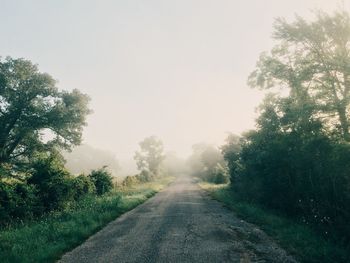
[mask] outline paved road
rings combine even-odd
[[[99,232],[90,238],[83,244],[67,254],[62,258],[60,262],[138,262],[211,262],[238,262],[242,263],[251,262],[296,262],[255,226],[238,219],[232,212],[225,208],[218,202],[212,199],[189,178],[183,177],[178,179],[167,188],[135,209],[121,216]]]

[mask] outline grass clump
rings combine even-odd
[[[333,238],[326,238],[309,226],[297,221],[283,216],[273,211],[264,209],[254,204],[242,201],[238,199],[228,185],[216,185],[202,182],[200,185],[203,189],[207,190],[213,198],[223,203],[229,208],[233,210],[237,216],[249,222],[257,225],[276,241],[292,255],[296,257],[300,262],[311,263],[327,262],[331,263],[350,262],[350,249],[342,244],[338,244]]]

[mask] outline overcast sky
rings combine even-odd
[[[156,135],[164,141],[167,150],[173,150],[182,155],[189,154],[192,144],[203,141],[220,145],[228,132],[240,133],[254,127],[255,107],[261,102],[262,94],[247,87],[246,78],[253,69],[260,53],[270,49],[273,44],[271,38],[273,19],[281,16],[291,20],[295,14],[311,18],[313,9],[333,10],[344,5],[349,11],[350,1],[314,0],[138,0],[101,0],[97,1],[77,0],[0,0],[0,56],[24,57],[38,64],[41,71],[49,72],[59,83],[60,88],[69,90],[76,88],[90,95],[93,114],[88,117],[88,125],[84,131],[84,142],[98,148],[110,150],[122,159],[132,156],[138,142],[147,136]]]

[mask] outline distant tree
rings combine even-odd
[[[154,136],[153,136],[144,139],[144,140],[139,143],[140,149],[141,150],[136,152],[134,158],[136,162],[138,169],[142,172],[146,172],[151,175],[160,176],[161,166],[164,159],[163,148],[163,144],[161,140]]]
[[[76,90],[70,92],[66,91],[59,91],[56,86],[56,82],[49,74],[39,72],[38,67],[27,60],[7,57],[4,61],[0,57],[0,166],[5,163],[27,161],[34,153],[42,151],[47,151],[56,147],[61,147],[69,150],[72,145],[80,144],[81,140],[82,128],[85,124],[86,115],[90,112],[88,108],[89,97]]]
[[[257,68],[250,76],[248,81],[251,86],[265,89],[285,87],[290,90],[290,99],[293,103],[293,107],[297,106],[298,110],[297,114],[303,114],[305,122],[312,116],[322,117],[323,121],[327,121],[333,132],[338,133],[345,141],[350,141],[350,133],[349,129],[350,121],[350,44],[350,15],[345,12],[336,12],[333,16],[319,12],[315,21],[309,22],[298,16],[294,23],[288,23],[283,19],[277,19],[275,26],[274,37],[278,42],[269,54],[263,54],[257,64]],[[338,125],[332,125],[335,121]]]
[[[192,153],[189,157],[187,161],[187,165],[190,172],[193,176],[201,177],[203,174],[205,168],[203,164],[201,155],[207,148],[212,147],[211,145],[204,143],[197,143],[192,146]]]
[[[228,178],[227,170],[227,166],[225,161],[220,151],[215,147],[209,144],[200,143],[192,146],[193,151],[192,155],[188,158],[188,164],[191,174],[204,180],[216,183],[222,183],[227,182]]]
[[[200,157],[201,159],[201,161],[204,167],[205,172],[209,175],[215,174],[215,169],[216,171],[217,164],[224,164],[223,156],[217,148],[212,146],[209,146],[202,152]]]

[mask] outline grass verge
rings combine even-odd
[[[108,223],[127,211],[129,211],[145,201],[171,182],[172,178],[168,177],[158,181],[141,184],[125,188],[119,188],[110,193],[100,197],[88,197],[82,200],[66,211],[52,213],[40,219],[30,222],[0,230],[0,262],[53,262],[66,252],[80,244],[90,236],[102,228]]]
[[[350,253],[349,249],[323,237],[309,226],[299,223],[270,211],[253,204],[240,201],[235,197],[233,192],[229,189],[227,185],[216,185],[202,182],[198,184],[205,190],[208,191],[213,198],[224,203],[229,208],[234,211],[237,216],[245,220],[258,226],[263,230],[292,255],[301,262],[314,263],[326,262],[333,263],[350,262]]]

